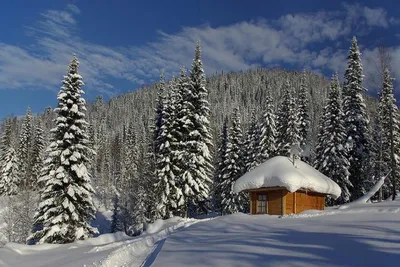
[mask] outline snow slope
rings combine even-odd
[[[283,216],[237,214],[210,219],[198,220],[185,220],[177,217],[166,221],[157,221],[149,227],[147,232],[140,236],[133,238],[120,233],[103,235],[83,241],[62,245],[41,245],[31,246],[9,243],[0,249],[0,267],[49,266],[69,267],[82,266],[167,266],[320,266],[397,266],[400,261],[400,201],[388,202],[347,205],[346,209],[329,208],[324,211],[308,211],[300,214]]]
[[[305,189],[334,196],[336,199],[341,195],[341,188],[333,181],[309,165],[297,159],[294,166],[290,158],[281,156],[277,156],[270,159],[241,177],[235,182],[233,189],[236,193],[249,189],[254,189],[262,187],[273,187],[277,186],[284,187],[290,192],[294,192],[300,189]]]
[[[89,266],[102,266],[106,267],[127,266],[140,266],[157,246],[157,242],[161,241],[173,232],[181,228],[186,227],[198,221],[176,217],[165,221],[158,221],[154,224],[150,225],[151,233],[145,233],[138,237],[129,237],[122,233],[108,234],[100,235],[99,237],[77,242],[71,244],[55,245],[46,244],[31,246],[12,243],[6,243],[4,247],[0,249],[0,267],[23,267],[27,266],[31,267],[60,266],[66,267]]]
[[[344,210],[331,209],[321,212],[310,211],[306,213],[279,218],[279,216],[235,214],[196,224],[168,237],[159,252],[153,258],[151,266],[175,267],[183,266],[290,266],[397,266],[400,262],[400,202],[385,202],[377,204],[366,204],[348,208]]]

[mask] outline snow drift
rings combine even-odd
[[[296,161],[296,166],[293,165],[292,160],[287,157],[278,156],[268,160],[259,166],[244,175],[237,180],[234,185],[233,190],[238,193],[244,190],[253,189],[264,187],[283,187],[292,192],[303,189],[330,195],[337,198],[341,195],[341,188],[333,181],[309,165],[299,160]]]

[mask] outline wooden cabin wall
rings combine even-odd
[[[325,206],[325,196],[321,194],[310,192],[295,192],[296,200],[296,213],[299,213],[305,210],[315,209],[316,210],[324,210]]]
[[[302,211],[311,209],[322,210],[325,208],[325,195],[312,192],[299,191],[291,193],[285,189],[274,189],[276,190],[256,191],[250,192],[250,214],[257,214],[257,202],[259,194],[267,194],[267,213],[271,215],[282,215],[302,212]]]
[[[282,215],[282,207],[284,207],[283,199],[284,195],[284,190],[278,190],[274,191],[271,191],[267,192],[268,212],[268,214],[273,215]]]

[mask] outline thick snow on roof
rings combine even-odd
[[[294,192],[300,189],[305,189],[316,192],[330,195],[337,198],[341,195],[341,188],[333,181],[309,165],[297,159],[295,163],[296,166],[293,165],[292,160],[287,157],[278,156],[268,160],[259,166],[244,175],[237,180],[233,186],[233,190],[238,193],[244,190],[261,188],[264,187],[285,187],[289,192]]]

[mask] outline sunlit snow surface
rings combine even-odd
[[[300,214],[283,216],[237,214],[210,219],[198,220],[185,220],[177,217],[166,221],[158,221],[152,225],[147,233],[138,237],[129,237],[121,233],[100,235],[100,237],[65,245],[43,245],[31,246],[9,243],[0,249],[0,267],[10,267],[63,266],[67,267],[86,266],[192,266],[393,266],[397,266],[400,261],[400,201],[387,201],[380,203],[348,205],[346,209],[329,208],[324,211],[308,211]]]
[[[289,192],[294,192],[300,189],[305,189],[334,196],[336,198],[340,196],[341,190],[339,186],[333,181],[309,165],[299,160],[295,160],[295,165],[289,157],[277,156],[268,160],[259,166],[244,175],[237,180],[232,188],[236,192],[248,189],[254,189],[264,187],[285,187]]]

